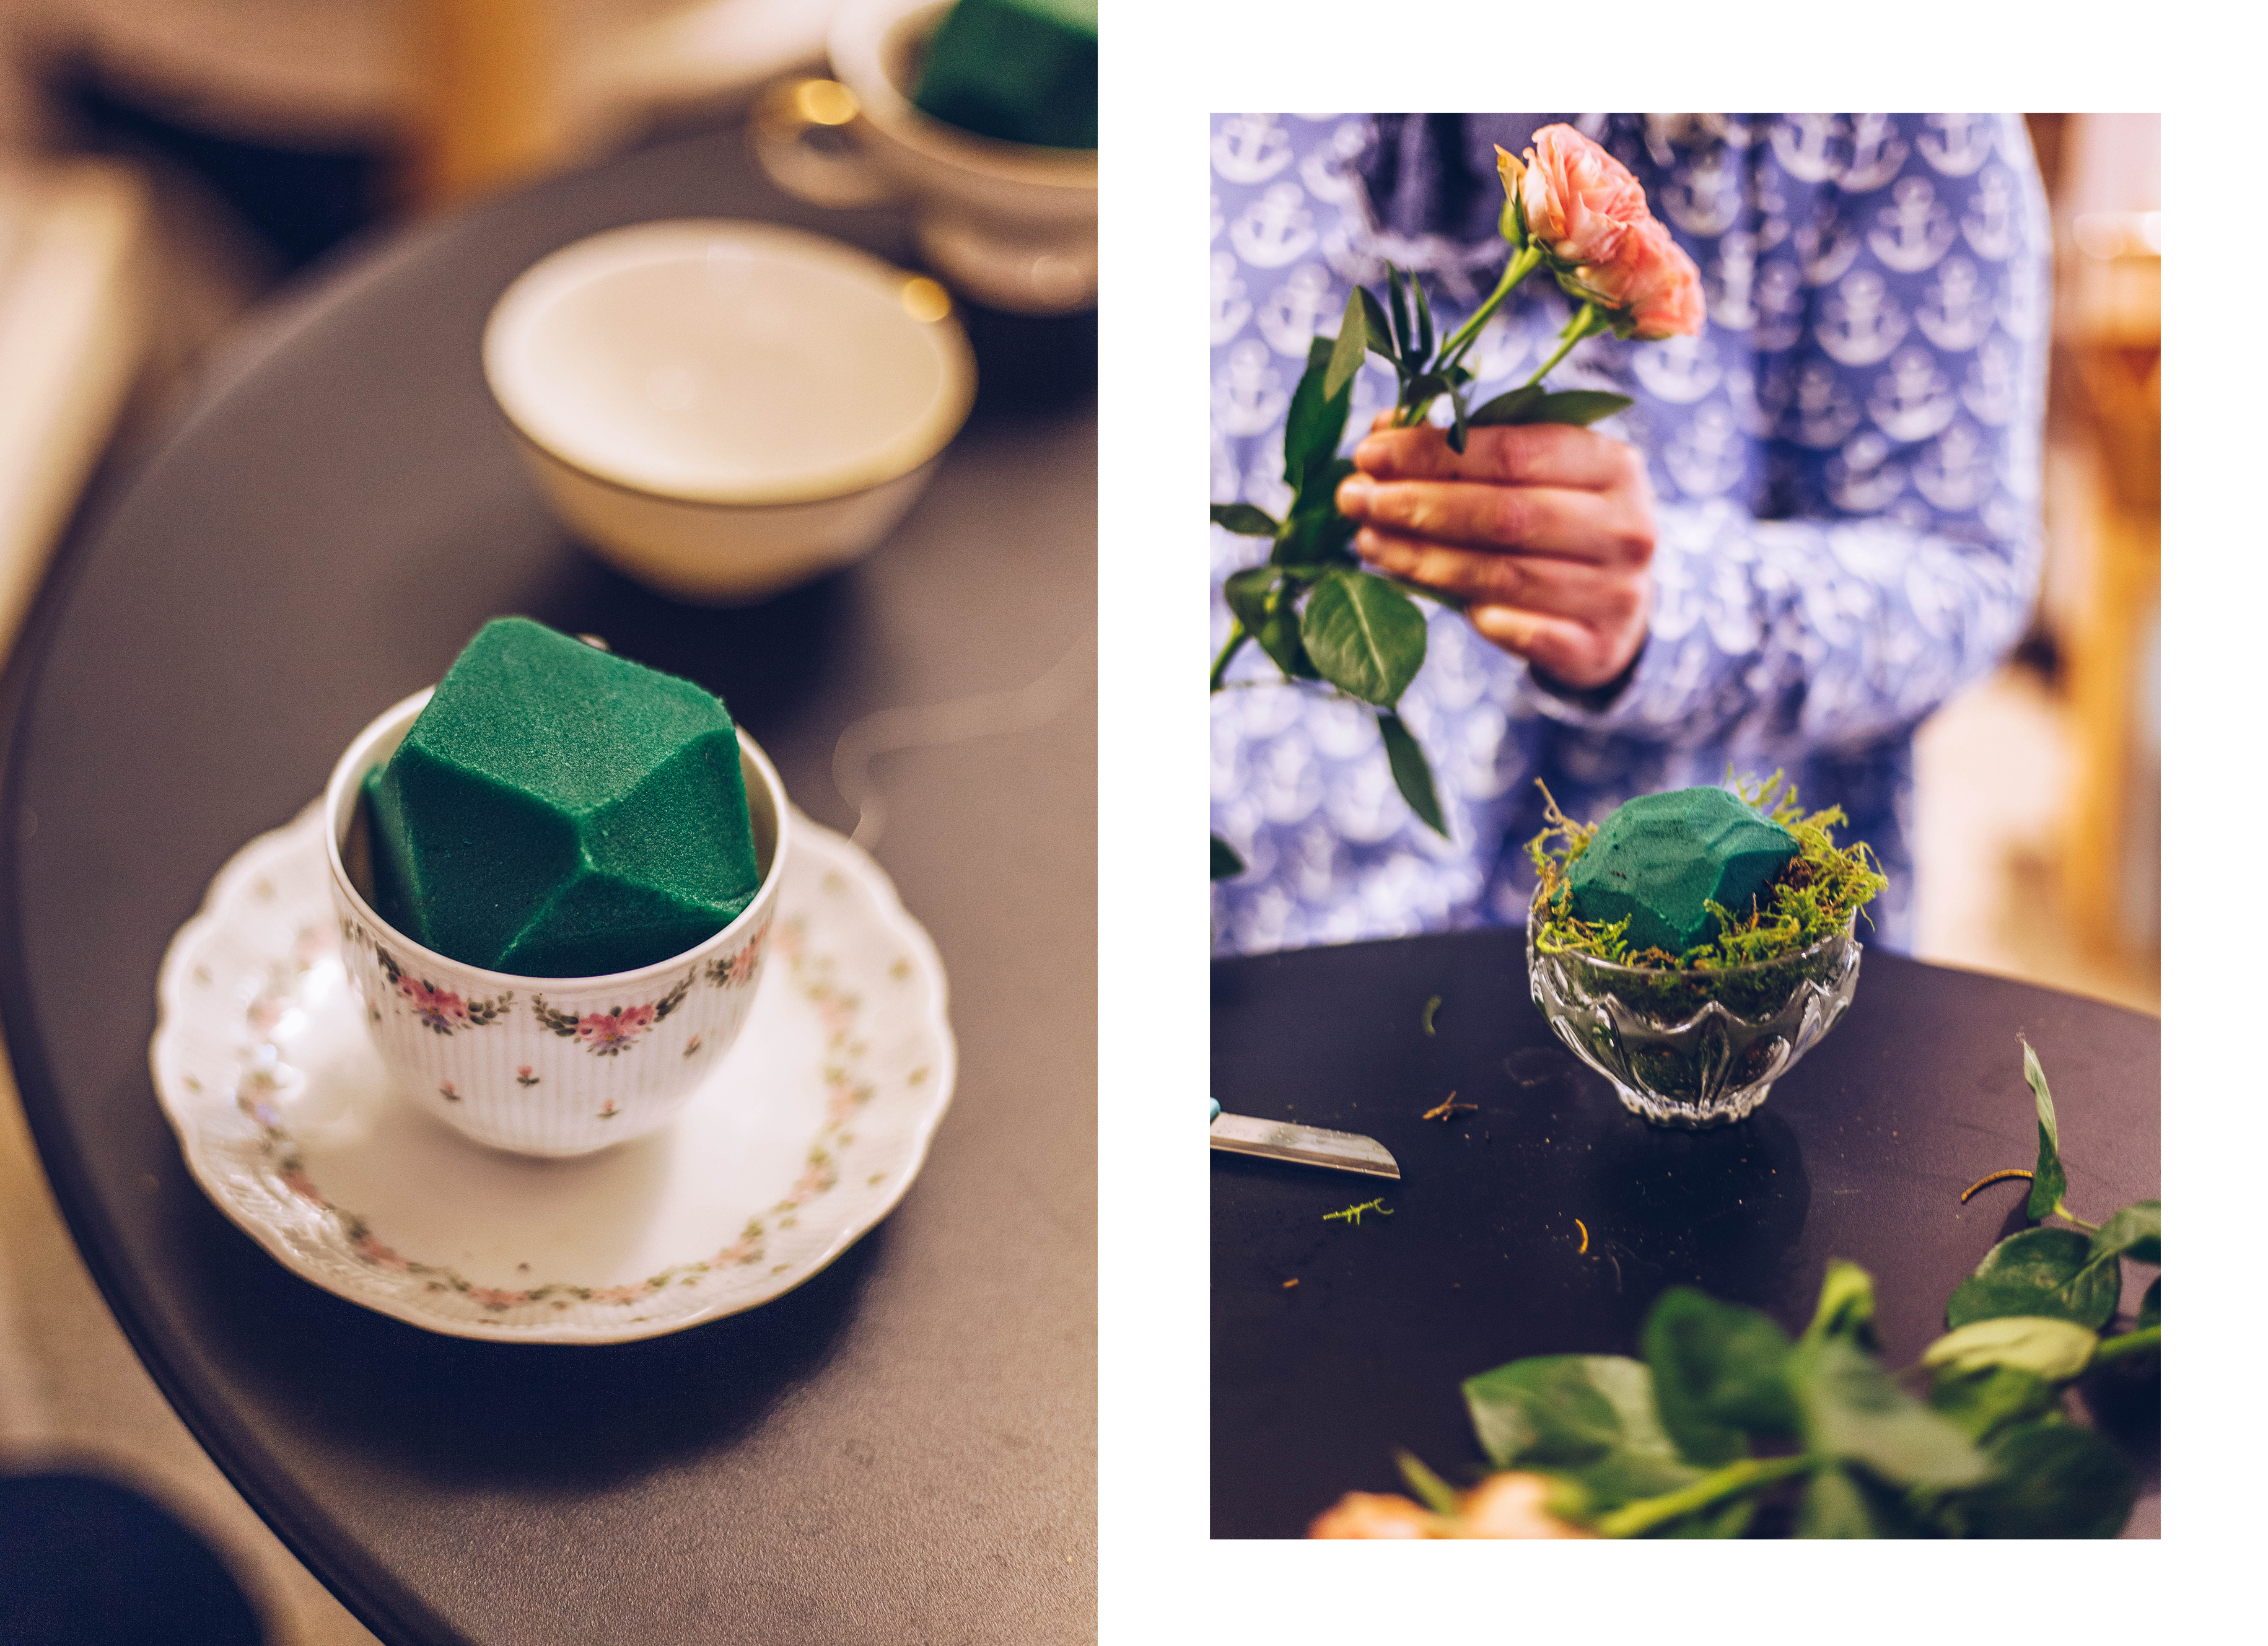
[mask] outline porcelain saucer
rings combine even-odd
[[[747,1026],[673,1123],[656,1134],[571,1160],[513,1156],[472,1143],[393,1092],[340,960],[317,806],[290,823],[248,843],[217,876],[201,912],[179,931],[160,968],[152,1077],[193,1176],[223,1211],[291,1271],[350,1300],[440,1334],[522,1341],[610,1343],[670,1333],[772,1300],[815,1275],[887,1215],[910,1186],[950,1100],[956,1065],[942,969],[934,947],[872,858],[844,838],[799,816],[768,966]]]

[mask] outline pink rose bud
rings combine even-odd
[[[1510,181],[1515,174],[1530,234],[1561,262],[1577,265],[1603,263],[1614,255],[1633,224],[1651,220],[1642,188],[1631,173],[1597,144],[1567,124],[1555,124],[1537,130],[1524,168],[1499,160],[1499,174]]]
[[[1545,1505],[1550,1484],[1543,1476],[1508,1472],[1493,1475],[1461,1498],[1458,1536],[1471,1539],[1589,1539],[1595,1534],[1568,1525],[1548,1513]]]
[[[1442,1535],[1437,1517],[1411,1500],[1398,1495],[1356,1493],[1348,1494],[1311,1523],[1309,1539],[1423,1539]]]
[[[1631,227],[1610,260],[1576,269],[1575,279],[1603,305],[1625,312],[1632,324],[1632,336],[1646,341],[1699,334],[1705,321],[1705,309],[1697,268],[1658,221],[1649,217]]]

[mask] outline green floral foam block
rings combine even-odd
[[[1774,880],[1800,849],[1793,835],[1719,788],[1693,788],[1636,797],[1613,812],[1569,870],[1573,914],[1586,921],[1606,923],[1630,917],[1626,940],[1633,950],[1656,947],[1675,955],[1716,935],[1716,921],[1705,904],[1712,900],[1738,915]]]
[[[692,947],[732,921],[761,885],[734,730],[722,702],[693,684],[608,654],[523,617],[488,622],[457,658],[393,757],[367,781],[377,912],[404,933],[454,960],[540,978],[594,975],[652,964]]]
[[[1097,146],[1097,0],[959,0],[932,39],[912,100],[924,113],[968,131],[1008,141],[1062,148],[1092,150]]]

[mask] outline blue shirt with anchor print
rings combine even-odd
[[[1493,285],[1505,261],[1493,144],[1520,152],[1543,123],[1572,122],[1626,164],[1703,276],[1709,320],[1701,335],[1650,344],[1591,339],[1551,373],[1552,386],[1613,389],[1637,403],[1600,426],[1646,454],[1659,527],[1651,631],[1633,672],[1609,702],[1554,691],[1450,613],[1430,607],[1427,664],[1399,709],[1432,761],[1451,838],[1433,835],[1399,798],[1370,712],[1279,678],[1249,647],[1211,702],[1212,824],[1248,867],[1214,888],[1215,949],[1229,954],[1520,922],[1534,884],[1524,845],[1543,826],[1542,778],[1570,816],[1594,820],[1632,795],[1783,769],[1808,807],[1838,803],[1891,876],[1869,940],[1904,949],[1911,937],[1911,734],[1921,718],[2004,656],[2027,623],[2037,583],[2050,244],[2046,207],[2023,124],[2016,114],[1217,115],[1211,140],[1211,497],[1281,511],[1284,418],[1313,336],[1335,330],[1351,283],[1381,282],[1387,262],[1422,271],[1436,312],[1453,327]],[[1472,352],[1476,402],[1523,381],[1547,356],[1569,305],[1542,276],[1522,284]],[[1219,581],[1265,555],[1265,543],[1213,529],[1214,649],[1229,628]],[[1357,379],[1348,445],[1393,400],[1392,372],[1373,356]]]

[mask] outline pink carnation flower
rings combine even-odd
[[[1545,127],[1534,133],[1535,146],[1527,151],[1525,166],[1499,152],[1508,187],[1515,173],[1530,235],[1562,262],[1576,265],[1602,262],[1614,255],[1631,226],[1650,219],[1643,188],[1630,172],[1596,143],[1564,122]]]
[[[1647,341],[1697,334],[1704,325],[1705,307],[1697,268],[1659,222],[1650,217],[1632,227],[1612,258],[1602,263],[1587,265],[1576,270],[1576,279],[1606,305],[1627,312],[1633,323],[1632,336]]]
[[[1399,1495],[1360,1493],[1349,1493],[1310,1524],[1309,1539],[1425,1539],[1440,1536],[1439,1518],[1410,1499]]]

